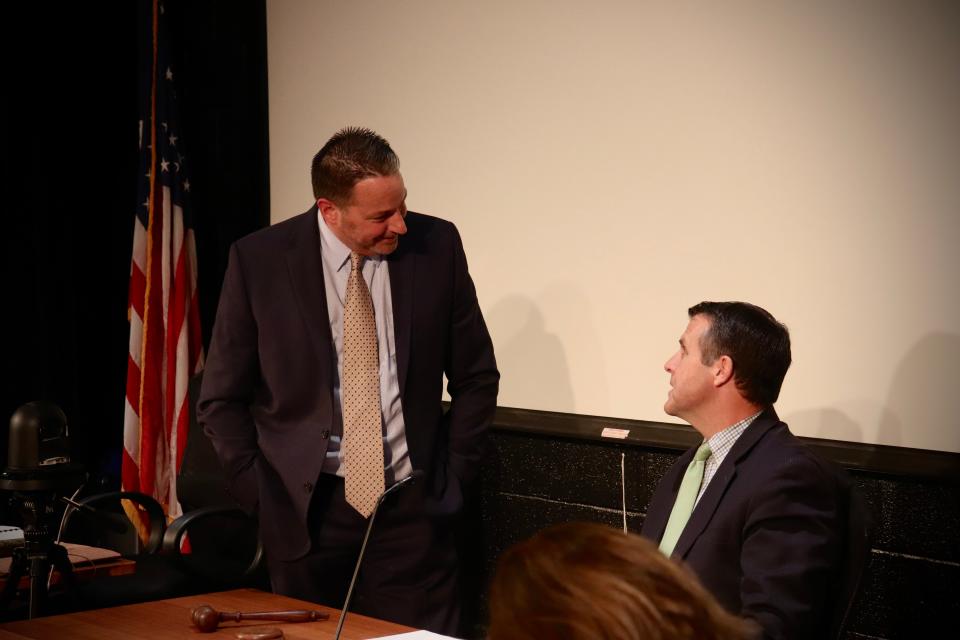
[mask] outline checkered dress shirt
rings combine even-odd
[[[697,499],[697,504],[703,495],[709,483],[726,456],[739,438],[749,426],[762,412],[762,410],[717,433],[707,439],[712,453],[706,462],[703,479]]]

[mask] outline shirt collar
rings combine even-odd
[[[708,439],[713,456],[717,459],[718,463],[722,461],[742,434],[762,412],[762,410],[716,433]]]

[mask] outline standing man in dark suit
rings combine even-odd
[[[672,384],[664,408],[668,414],[687,420],[704,438],[703,444],[684,453],[663,477],[652,498],[641,533],[659,543],[662,551],[689,564],[704,585],[727,609],[757,622],[767,638],[821,638],[829,625],[831,589],[840,558],[845,520],[840,480],[835,469],[819,459],[792,434],[772,408],[791,360],[789,331],[764,309],[741,302],[703,302],[689,309],[690,321],[680,340],[680,350],[664,365]]]
[[[456,633],[459,617],[457,562],[450,522],[462,506],[462,487],[474,479],[496,403],[499,375],[458,232],[449,221],[406,211],[406,192],[397,157],[386,140],[368,129],[347,128],[334,135],[315,156],[311,169],[316,205],[303,214],[237,241],[231,249],[198,406],[198,418],[213,441],[236,500],[258,517],[274,592],[341,607],[367,524],[379,493],[417,470],[424,479],[390,495],[379,510],[356,588],[355,609],[373,616],[444,633]],[[441,402],[444,375],[452,402],[444,414]]]

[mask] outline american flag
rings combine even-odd
[[[186,174],[181,133],[178,124],[174,77],[165,33],[163,4],[155,0],[140,24],[147,31],[140,57],[140,111],[139,134],[140,167],[139,198],[134,226],[128,310],[130,328],[122,468],[122,490],[137,491],[156,497],[171,519],[181,514],[175,484],[187,439],[189,412],[187,390],[189,378],[202,369],[203,357],[196,282],[197,278],[196,250],[188,204],[190,184]],[[147,519],[128,502],[127,512],[144,538],[148,533]]]

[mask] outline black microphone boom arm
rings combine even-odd
[[[346,597],[339,619],[335,634],[334,640],[339,640],[342,629],[350,603],[370,534],[379,508],[388,496],[420,478],[424,475],[422,470],[414,470],[411,474],[395,483],[385,490],[378,499],[375,508],[371,514]]]

